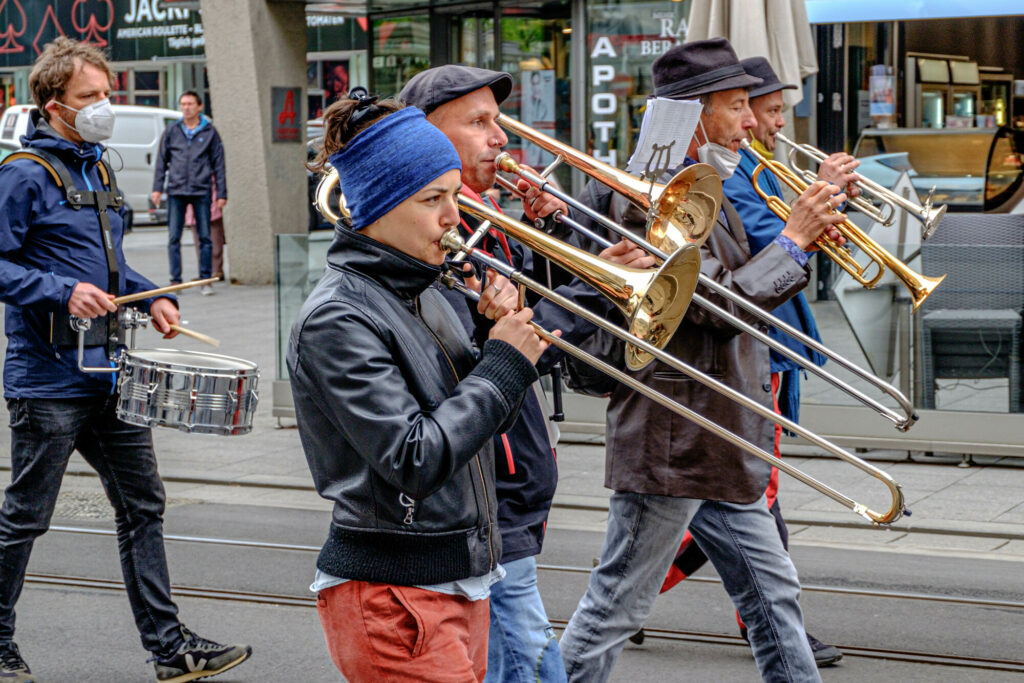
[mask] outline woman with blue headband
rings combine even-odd
[[[330,656],[349,681],[412,680],[453,681],[482,680],[486,670],[489,587],[502,576],[494,487],[492,435],[507,429],[516,417],[522,397],[537,375],[533,366],[547,345],[529,327],[530,308],[501,317],[480,351],[476,349],[435,284],[445,258],[440,238],[459,221],[456,197],[461,186],[459,158],[448,139],[415,108],[365,97],[341,100],[327,109],[321,167],[326,159],[338,170],[352,225],[337,225],[325,273],[307,300],[292,328],[287,359],[301,440],[317,490],[334,505],[328,537],[320,553],[313,585]]]

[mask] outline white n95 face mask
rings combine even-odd
[[[702,122],[698,122],[707,142],[697,148],[699,162],[711,165],[716,170],[723,180],[727,179],[733,175],[741,160],[740,154],[717,143],[709,141]]]
[[[97,143],[110,138],[113,132],[115,120],[115,115],[109,99],[103,99],[80,109],[76,109],[55,100],[57,104],[66,109],[76,112],[74,125],[69,125],[87,142]]]

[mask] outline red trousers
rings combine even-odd
[[[334,663],[350,683],[377,683],[411,681],[429,681],[433,683],[463,683],[483,680],[486,672],[489,623],[489,600],[471,601],[465,598],[411,587],[356,581],[350,581],[318,592],[318,610],[329,653]]]

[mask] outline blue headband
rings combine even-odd
[[[398,112],[385,116],[354,136],[344,149],[330,156],[329,161],[339,173],[341,186],[351,217],[353,228],[357,230],[367,227],[435,179],[453,169],[461,170],[461,163],[455,148],[443,133],[426,119],[422,111],[415,107],[406,107]]]

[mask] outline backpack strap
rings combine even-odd
[[[100,205],[104,208],[111,207],[119,211],[124,202],[123,196],[118,190],[114,174],[107,164],[101,159],[97,161],[97,169],[103,185],[109,189],[105,191],[85,191],[77,189],[65,164],[55,155],[45,150],[34,148],[23,148],[13,153],[3,160],[2,165],[20,159],[29,159],[38,163],[46,169],[58,187],[64,191],[66,201],[73,209],[78,210],[83,206],[95,206],[100,212]]]

